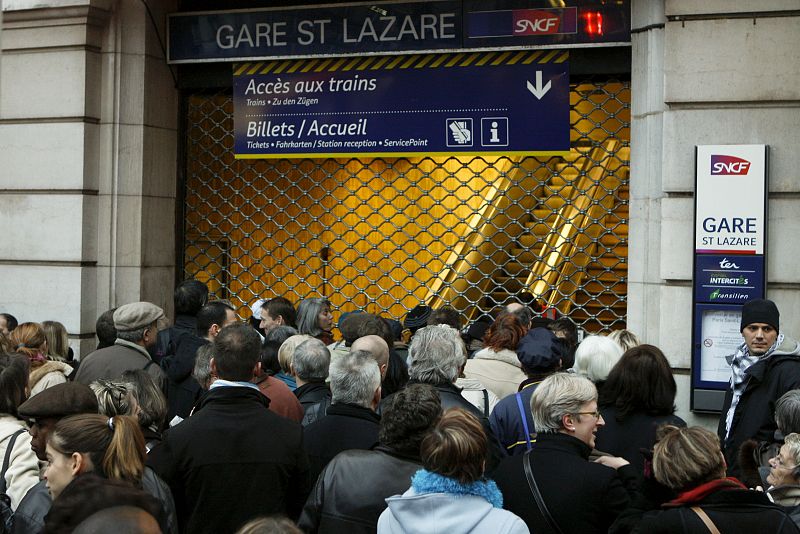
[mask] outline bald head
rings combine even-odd
[[[161,534],[162,530],[154,517],[147,512],[139,508],[131,506],[117,506],[98,511],[79,524],[73,532],[77,534],[101,534],[109,532],[114,532],[118,534]]]
[[[377,362],[381,372],[381,379],[384,380],[387,371],[389,358],[389,349],[388,345],[384,339],[377,335],[368,335],[355,340],[351,347],[351,351],[357,351],[361,350],[369,352],[373,358]]]
[[[523,309],[525,306],[522,304],[518,302],[513,302],[511,303],[510,303],[506,306],[505,311],[509,313],[514,313],[518,311]]]

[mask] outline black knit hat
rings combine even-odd
[[[409,311],[406,316],[404,322],[404,327],[414,332],[420,328],[426,326],[428,317],[432,314],[432,308],[424,304],[420,304]]]
[[[743,331],[747,325],[755,323],[764,323],[772,326],[777,331],[779,331],[779,312],[774,302],[770,300],[760,299],[754,299],[746,302],[742,308],[740,331]]]

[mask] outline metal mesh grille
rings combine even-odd
[[[571,154],[565,158],[476,157],[267,160],[235,160],[233,154],[233,106],[230,91],[188,95],[184,274],[206,281],[215,297],[231,299],[246,317],[248,305],[257,299],[281,294],[296,302],[306,297],[327,296],[338,312],[361,309],[399,319],[416,304],[450,305],[472,318],[513,297],[528,292],[592,332],[623,327],[626,315],[630,96],[628,82],[587,80],[571,86]]]

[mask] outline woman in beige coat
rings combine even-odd
[[[475,353],[474,357],[467,361],[464,371],[464,377],[476,379],[500,399],[516,393],[521,382],[527,379],[527,375],[523,371],[516,352],[517,347],[527,330],[527,326],[522,324],[518,317],[512,313],[502,313],[489,328],[484,339],[485,348]]]

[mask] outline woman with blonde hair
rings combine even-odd
[[[67,377],[72,373],[73,368],[64,362],[54,361],[48,358],[48,345],[44,330],[40,324],[31,322],[19,324],[10,335],[9,340],[15,351],[28,357],[31,367],[29,381],[30,393],[31,397],[47,388],[67,381]]]
[[[512,513],[503,509],[503,496],[494,481],[485,478],[484,473],[488,445],[487,438],[482,425],[475,415],[458,408],[454,408],[445,412],[431,432],[422,441],[420,451],[424,469],[417,471],[412,478],[410,488],[403,494],[386,499],[388,507],[381,515],[378,522],[378,534],[445,532],[452,534],[470,533],[513,534],[527,534],[529,530],[523,521]]]
[[[69,340],[67,331],[62,323],[55,321],[43,321],[41,325],[47,341],[48,359],[65,362],[71,360],[71,349],[69,346]]]
[[[280,373],[274,375],[286,384],[290,390],[295,391],[297,387],[296,379],[293,375],[292,363],[293,364],[294,353],[297,347],[306,340],[313,339],[313,336],[308,334],[297,334],[289,337],[281,344],[278,350],[277,357],[281,369]]]

